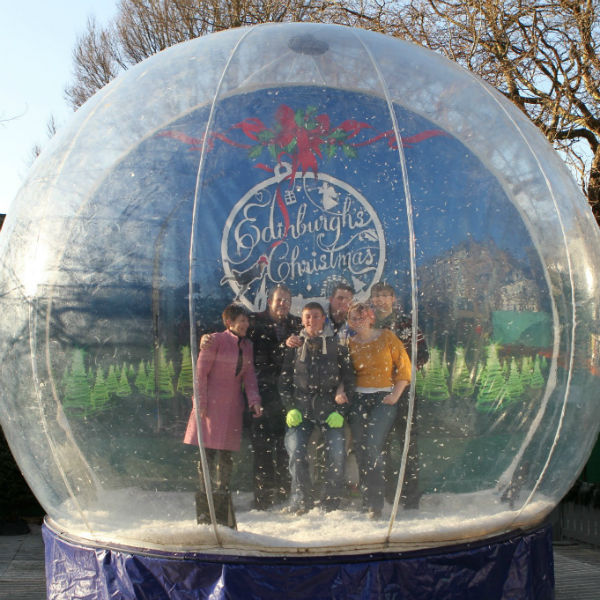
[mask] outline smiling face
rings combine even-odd
[[[245,315],[239,315],[233,320],[227,320],[226,323],[227,328],[233,333],[239,337],[245,337],[249,326],[249,318]]]
[[[277,321],[285,319],[289,313],[291,305],[291,294],[286,291],[278,288],[269,299],[268,308],[270,316]]]
[[[302,323],[307,334],[311,337],[319,335],[323,330],[326,321],[326,317],[323,311],[316,308],[305,308],[302,313]]]
[[[373,312],[370,308],[361,305],[357,308],[351,309],[348,315],[348,321],[351,328],[358,334],[365,332],[372,328],[375,321],[375,316]]]
[[[392,312],[395,301],[395,296],[393,292],[386,290],[381,290],[379,291],[373,291],[371,295],[371,302],[378,316],[387,316]]]

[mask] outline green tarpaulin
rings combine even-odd
[[[535,347],[547,347],[552,345],[552,324],[550,314],[543,312],[492,311],[493,337],[494,341],[501,344],[520,345]]]

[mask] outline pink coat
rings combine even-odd
[[[238,337],[228,330],[212,335],[211,343],[199,353],[196,369],[197,390],[200,407],[206,409],[206,417],[202,419],[202,443],[207,448],[236,451],[240,450],[244,401],[242,389],[243,382],[249,407],[261,404],[253,361],[253,349],[252,342],[245,338],[241,340],[242,356],[242,367],[239,375],[235,375],[238,358]],[[184,438],[184,443],[198,445],[195,405],[191,412]]]

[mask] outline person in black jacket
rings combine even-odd
[[[263,510],[271,508],[274,504],[284,501],[288,495],[290,482],[287,461],[287,455],[284,445],[285,423],[285,413],[281,400],[278,387],[284,353],[285,341],[289,336],[299,333],[301,328],[300,318],[290,314],[291,302],[291,292],[286,286],[280,285],[270,290],[266,311],[251,315],[250,326],[247,336],[253,343],[255,369],[263,408],[262,416],[251,420],[250,432],[253,451],[254,489],[254,509]]]
[[[324,333],[326,318],[325,311],[318,302],[309,302],[302,311],[302,323],[304,328],[300,334],[303,344],[299,347],[286,349],[280,380],[280,390],[282,401],[287,412],[286,421],[285,446],[289,455],[289,468],[291,476],[291,495],[288,511],[297,515],[306,513],[313,505],[311,480],[308,461],[308,443],[314,429],[319,428],[325,443],[325,470],[324,483],[321,495],[321,508],[326,511],[336,510],[340,503],[344,481],[345,443],[343,426],[348,397],[354,389],[354,373],[346,347],[339,345],[335,337]]]

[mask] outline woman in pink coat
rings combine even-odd
[[[249,325],[247,311],[241,305],[231,304],[223,311],[223,321],[227,329],[223,332],[211,335],[211,343],[206,345],[199,354],[196,368],[197,394],[202,432],[202,443],[205,449],[213,490],[228,494],[233,462],[233,452],[240,450],[244,401],[244,391],[250,408],[255,416],[260,416],[262,410],[257,381],[254,369],[252,342],[245,338]],[[198,431],[194,404],[191,412],[184,438],[184,443],[198,445]]]

